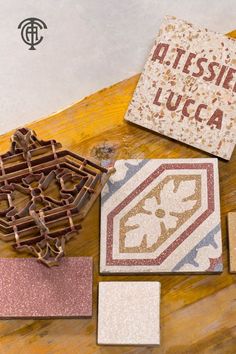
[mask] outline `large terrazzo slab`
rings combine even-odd
[[[100,268],[101,273],[143,273],[154,272],[179,273],[183,272],[202,273],[213,273],[222,271],[222,245],[219,195],[218,161],[214,158],[206,159],[161,159],[139,160],[118,160],[115,164],[116,172],[111,177],[107,185],[102,192],[101,217]]]

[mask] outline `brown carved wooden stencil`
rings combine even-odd
[[[22,128],[16,131],[12,138],[11,148],[8,152],[0,156],[0,237],[5,241],[14,241],[13,247],[17,250],[25,250],[35,255],[40,261],[49,266],[57,265],[59,258],[64,255],[65,242],[78,233],[81,228],[81,222],[98,196],[114,168],[106,169],[72,152],[62,149],[60,144],[54,140],[46,141],[39,140],[31,129]]]

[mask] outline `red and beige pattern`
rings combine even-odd
[[[132,122],[220,157],[229,160],[233,151],[236,140],[236,122],[235,118],[236,102],[236,41],[221,34],[198,28],[187,22],[171,17],[165,17],[156,40],[129,106],[125,119]]]
[[[101,222],[101,250],[100,269],[102,273],[145,272],[217,272],[222,270],[222,263],[221,259],[222,251],[220,221],[218,166],[217,159],[168,159],[162,160],[155,159],[151,160],[118,160],[115,165],[116,171],[102,193]]]

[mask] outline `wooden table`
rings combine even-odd
[[[203,354],[236,354],[236,275],[229,274],[228,267],[228,244],[226,226],[226,214],[236,208],[236,150],[230,162],[219,161],[220,173],[221,209],[222,220],[224,272],[218,275],[152,275],[100,276],[98,272],[99,266],[99,200],[93,207],[83,225],[83,229],[79,236],[67,244],[67,255],[74,256],[94,256],[94,313],[92,319],[20,320],[0,320],[0,354],[45,354],[130,353]],[[28,126],[35,130],[40,138],[45,140],[53,138],[62,143],[65,148],[72,150],[97,161],[134,158],[175,158],[208,157],[209,155],[200,151],[149,131],[125,122],[123,118],[139,77],[138,75],[98,92],[68,108],[45,119],[33,123]],[[161,315],[161,347],[104,347],[96,345],[97,297],[97,282],[105,280],[156,280],[162,282]],[[1,257],[21,257],[26,255],[17,254],[11,249],[10,245],[0,242]],[[0,140],[0,153],[8,150],[11,132],[2,136]],[[236,38],[236,30],[230,34]]]

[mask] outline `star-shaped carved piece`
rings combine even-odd
[[[25,250],[36,256],[41,262],[49,266],[56,265],[64,253],[65,243],[72,237],[76,235],[81,228],[81,222],[98,196],[113,170],[113,168],[106,169],[72,152],[62,149],[60,144],[53,140],[45,141],[39,140],[32,130],[23,128],[16,131],[13,137],[10,151],[0,156],[0,237],[6,241],[14,241],[13,247],[17,250]]]

